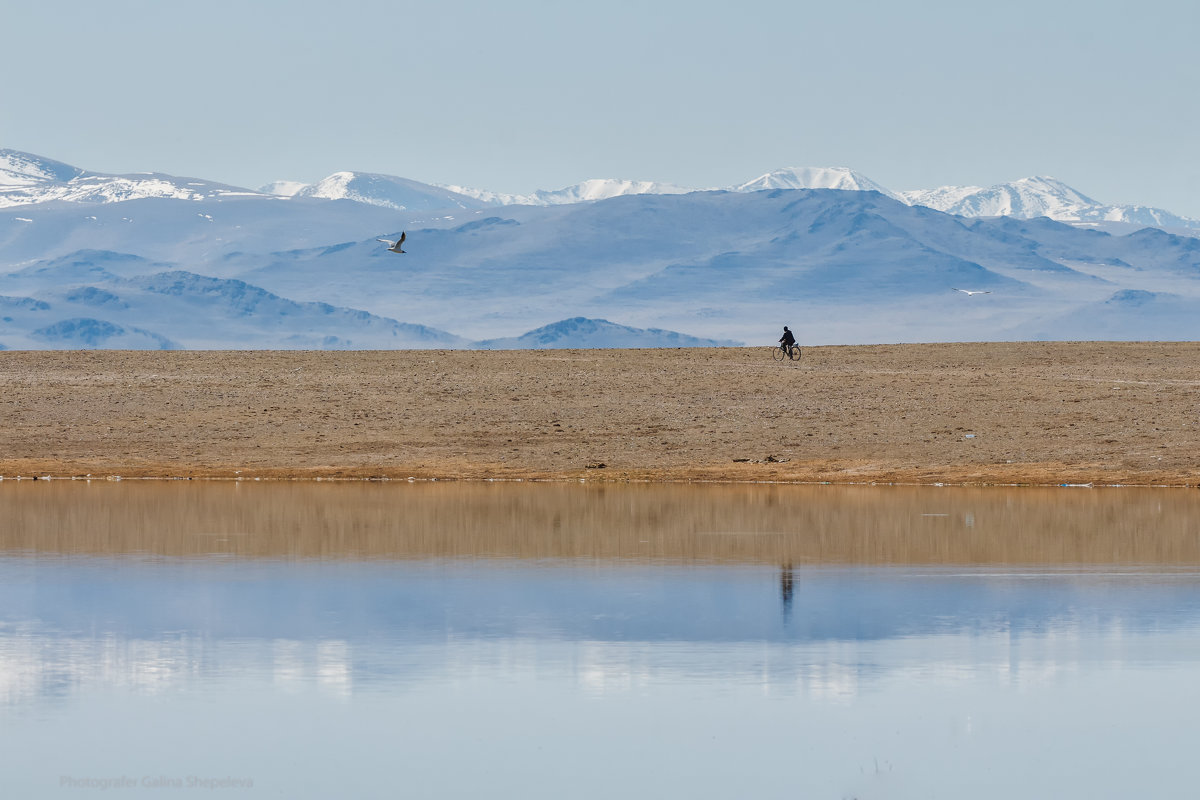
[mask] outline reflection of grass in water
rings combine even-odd
[[[702,536],[784,536],[803,535],[798,532],[766,531],[698,531],[695,535]]]
[[[1079,493],[1061,489],[792,486],[581,485],[561,484],[368,484],[258,483],[250,485],[121,482],[90,485],[36,483],[0,486],[0,552],[223,554],[298,558],[431,557],[544,558],[883,564],[1200,564],[1200,540],[1194,520],[1200,517],[1200,494],[1176,490],[1118,489]]]

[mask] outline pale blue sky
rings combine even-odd
[[[456,2],[208,0],[186,3],[140,0],[43,0],[4,6],[0,90],[0,146],[26,150],[99,172],[160,171],[254,187],[279,178],[312,181],[344,168],[511,192],[560,187],[593,177],[649,179],[699,187],[729,185],[781,166],[849,166],[896,191],[956,184],[990,185],[1036,174],[1052,175],[1103,202],[1152,205],[1200,218],[1200,163],[1196,143],[1200,120],[1200,3],[1167,0],[843,2],[656,0]]]

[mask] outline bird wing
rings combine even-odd
[[[397,243],[397,245],[403,244],[406,238],[406,233],[402,232],[400,237]]]
[[[381,242],[388,244],[390,246],[394,246],[395,243],[393,241],[379,238],[375,240]]]

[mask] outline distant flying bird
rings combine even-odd
[[[388,251],[398,253],[403,253],[407,252],[402,249],[402,245],[406,238],[406,233],[402,232],[399,240],[395,241],[384,239],[377,239],[377,241],[383,242],[389,245]]]
[[[989,294],[992,292],[985,290],[966,290],[950,287],[955,291],[961,292],[970,296],[978,294]]]

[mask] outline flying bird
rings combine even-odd
[[[961,292],[970,296],[978,294],[989,294],[992,292],[989,290],[966,290],[950,287],[955,291]]]
[[[383,242],[389,245],[388,251],[398,253],[403,253],[407,252],[402,249],[402,245],[406,238],[406,233],[402,232],[398,240],[396,241],[378,238],[377,241]]]

